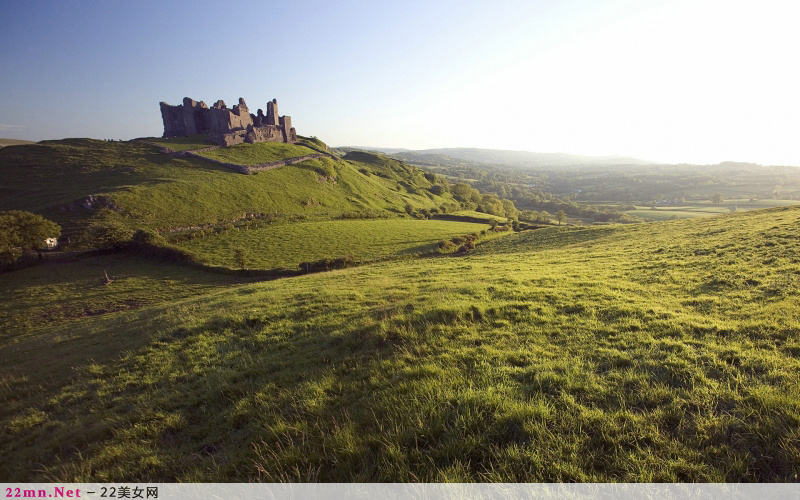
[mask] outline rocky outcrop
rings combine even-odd
[[[245,142],[283,142],[292,143],[297,142],[297,135],[289,116],[278,116],[277,99],[267,102],[267,115],[259,108],[256,115],[251,114],[244,100],[240,97],[238,103],[229,110],[223,100],[219,100],[210,108],[202,101],[198,102],[186,97],[181,105],[173,106],[161,101],[160,105],[164,127],[163,137],[179,137],[198,134],[206,134],[209,140],[221,146],[229,146]]]

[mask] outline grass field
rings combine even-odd
[[[4,305],[0,312],[0,337],[5,343],[18,341],[31,331],[47,331],[53,327],[68,330],[69,325],[116,312],[133,310],[179,298],[189,297],[247,280],[223,275],[216,275],[189,268],[167,266],[139,258],[122,255],[83,258],[69,263],[53,262],[1,275],[0,300]],[[113,282],[106,284],[106,274]]]
[[[735,199],[729,199],[717,205],[710,202],[694,203],[677,206],[666,206],[653,208],[649,207],[638,207],[634,210],[625,211],[626,214],[637,217],[646,221],[657,221],[711,216],[740,211],[758,210],[772,207],[798,205],[800,201],[794,200],[775,200],[767,199],[763,200]]]
[[[180,245],[198,255],[210,264],[235,268],[234,248],[244,249],[246,253],[247,267],[260,269],[283,268],[295,268],[299,263],[351,255],[358,260],[364,260],[396,255],[426,253],[434,251],[439,240],[479,232],[489,228],[488,224],[434,220],[384,219],[380,220],[341,220],[271,225],[262,229],[241,230],[233,229],[227,232],[185,242]]]
[[[8,139],[0,138],[0,148],[7,146],[16,145],[33,144],[34,142],[35,141],[31,141],[12,139]]]
[[[215,144],[207,140],[205,134],[194,135],[181,137],[163,138],[151,138],[143,139],[147,142],[168,148],[174,151],[184,151],[200,149],[215,146]]]
[[[322,158],[251,175],[243,175],[201,159],[172,157],[158,152],[158,148],[143,141],[113,142],[84,139],[68,139],[21,146],[11,146],[0,149],[0,210],[25,210],[40,214],[62,225],[67,233],[77,231],[96,213],[81,207],[81,203],[88,195],[101,196],[111,201],[124,223],[136,228],[158,229],[213,224],[243,217],[246,213],[310,215],[335,217],[346,212],[378,210],[402,213],[407,203],[416,209],[437,207],[453,198],[432,195],[428,190],[431,186],[420,171],[386,158],[383,166],[361,164]],[[229,147],[242,162],[249,153],[255,154],[253,161],[258,163],[270,161],[284,154],[292,156],[314,152],[302,146],[270,143]],[[383,175],[367,175],[359,170],[379,172]]]
[[[303,145],[268,142],[263,143],[247,144],[241,144],[200,153],[202,156],[225,162],[246,165],[253,165],[281,160],[286,158],[299,157],[307,155],[316,154],[317,152]]]
[[[556,227],[514,234],[487,243],[468,256],[398,261],[261,283],[214,282],[181,268],[151,267],[142,282],[123,277],[108,285],[94,285],[99,265],[61,281],[48,282],[46,268],[25,269],[13,280],[0,281],[9,326],[36,300],[41,312],[66,300],[93,302],[134,300],[152,286],[152,301],[137,307],[63,321],[34,320],[21,335],[12,328],[0,350],[3,405],[0,409],[0,476],[9,481],[514,481],[702,481],[797,481],[800,466],[800,207],[649,224],[594,227]],[[185,271],[188,292],[170,292]],[[162,283],[159,272],[175,276]]]

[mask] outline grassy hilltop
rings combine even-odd
[[[452,200],[449,196],[437,196],[430,192],[431,184],[419,169],[375,155],[363,155],[352,161],[324,157],[247,176],[199,158],[179,158],[160,153],[159,148],[148,141],[111,142],[86,139],[67,139],[0,148],[0,210],[25,210],[38,213],[64,226],[67,232],[78,232],[98,211],[81,208],[81,202],[91,195],[102,200],[99,206],[110,207],[129,227],[155,230],[215,224],[243,218],[247,213],[333,217],[348,213],[378,211],[403,214],[407,203],[414,209],[430,209]],[[317,152],[304,146],[275,143],[243,145],[201,153],[207,157],[246,165],[274,161]],[[174,149],[208,147],[197,138],[180,141],[151,140]]]
[[[558,227],[512,234],[484,244],[467,256],[376,263],[361,267],[258,283],[114,255],[67,264],[48,264],[10,273],[0,281],[0,295],[6,307],[0,317],[3,406],[0,410],[0,475],[10,481],[647,481],[798,481],[800,460],[800,206],[703,218],[626,226]],[[104,286],[101,271],[106,270],[115,280]]]

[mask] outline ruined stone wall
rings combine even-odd
[[[278,125],[279,123],[277,104],[276,98],[267,103],[267,107],[266,124],[269,125]]]
[[[184,98],[182,105],[172,106],[162,101],[160,105],[164,127],[164,137],[177,137],[205,133],[211,141],[222,146],[228,146],[245,142],[285,142],[292,143],[297,141],[296,131],[291,127],[291,117],[278,117],[277,100],[267,102],[267,115],[260,108],[257,115],[251,114],[244,100],[240,97],[238,104],[229,109],[222,100],[217,101],[210,109],[203,101],[197,102],[189,98]]]

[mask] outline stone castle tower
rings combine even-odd
[[[199,134],[206,134],[209,140],[221,146],[229,146],[245,142],[251,143],[262,142],[279,142],[292,143],[297,142],[297,134],[292,126],[291,117],[278,115],[277,100],[268,101],[266,117],[260,108],[255,115],[250,113],[243,99],[239,98],[238,104],[229,110],[223,101],[219,100],[210,108],[202,101],[198,102],[186,97],[181,105],[174,106],[161,101],[160,105],[164,128],[163,138],[178,137]]]

